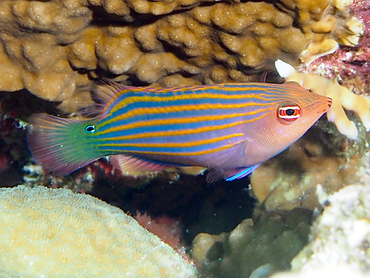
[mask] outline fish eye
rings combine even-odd
[[[279,120],[284,124],[288,124],[292,123],[298,119],[301,115],[301,108],[298,104],[294,103],[282,103],[284,104],[280,105],[277,111],[277,115]]]
[[[96,130],[95,125],[87,125],[85,128],[85,132],[88,133],[94,133]]]

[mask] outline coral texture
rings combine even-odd
[[[33,188],[20,186],[13,188],[0,188],[0,195],[0,248],[0,269],[1,277],[110,277],[195,277],[196,272],[193,267],[184,263],[182,259],[173,249],[142,227],[131,217],[125,214],[119,209],[111,206],[89,195],[75,194],[66,189],[50,189],[40,186]]]
[[[213,235],[202,233],[198,234],[193,241],[192,254],[199,268],[207,275],[211,273],[211,277],[220,277],[224,278],[231,277],[235,278],[248,277],[264,277],[279,270],[285,270],[290,268],[290,261],[301,249],[306,243],[310,225],[312,211],[300,208],[297,208],[289,212],[260,212],[255,214],[253,219],[247,219],[241,222],[234,230],[229,233],[223,233],[219,235]],[[257,275],[257,273],[264,273],[264,275]]]
[[[236,2],[203,1],[187,0],[165,1],[129,0],[123,1],[81,0],[26,1],[11,0],[0,2],[0,41],[1,45],[0,52],[0,91],[15,91],[25,88],[43,99],[65,102],[59,107],[69,112],[84,106],[91,100],[88,92],[91,79],[103,77],[115,77],[117,81],[127,81],[139,84],[157,84],[164,86],[241,81],[251,81],[251,74],[272,69],[272,62],[278,57],[296,65],[300,59],[305,62],[337,49],[338,43],[353,46],[362,32],[361,24],[347,12],[346,1],[318,0],[314,1]]]
[[[296,69],[301,73],[290,77],[292,80],[303,81],[306,87],[311,88],[318,93],[327,95],[333,98],[332,110],[328,114],[329,121],[334,121],[340,131],[348,137],[353,139],[357,137],[357,131],[356,124],[348,119],[342,108],[353,111],[360,117],[360,119],[368,131],[370,128],[370,114],[369,112],[370,102],[367,96],[370,94],[370,81],[369,81],[370,67],[370,2],[363,0],[355,0],[348,7],[347,12],[353,14],[362,21],[363,27],[353,25],[353,28],[363,28],[363,35],[355,47],[341,47],[334,53],[320,57],[308,65],[302,65]]]
[[[326,55],[317,59],[309,65],[304,65],[299,67],[299,71],[306,73],[317,74],[330,79],[339,78],[340,84],[348,88],[353,92],[359,95],[370,95],[370,81],[368,77],[370,73],[370,2],[365,0],[354,0],[350,6],[349,4],[348,12],[352,13],[363,22],[363,35],[355,47],[341,47],[332,54]]]
[[[369,244],[370,238],[370,186],[351,185],[328,197],[321,191],[318,192],[319,197],[323,203],[327,205],[322,215],[314,222],[310,236],[310,243],[292,260],[292,271],[296,271],[300,270],[303,273],[318,269],[336,270],[340,266],[345,266],[353,271],[368,271],[370,264],[369,254],[370,250]]]

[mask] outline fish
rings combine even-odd
[[[242,178],[248,175],[263,162],[280,153],[301,137],[330,107],[332,102],[330,98],[316,94],[305,89],[297,83],[272,84],[264,83],[237,83],[171,87],[167,88],[153,87],[134,87],[112,82],[98,85],[95,94],[98,98],[95,110],[96,117],[81,120],[59,117],[43,113],[34,114],[30,117],[27,132],[28,147],[34,159],[46,171],[56,176],[66,175],[79,169],[100,158],[109,156],[112,164],[123,171],[159,171],[174,167],[194,166],[207,168],[208,172],[206,178],[207,182],[214,182],[223,178],[229,181]]]

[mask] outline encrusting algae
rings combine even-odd
[[[76,194],[66,189],[51,189],[39,186],[33,188],[19,186],[14,188],[0,188],[0,276],[4,278],[11,277],[105,277],[109,278],[128,277],[145,277],[149,278],[158,277],[196,277],[196,271],[194,267],[185,263],[181,257],[169,246],[141,226],[131,217],[125,214],[119,209],[88,195]]]

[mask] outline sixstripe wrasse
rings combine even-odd
[[[210,182],[223,178],[230,180],[241,178],[247,175],[261,163],[281,152],[303,135],[331,106],[331,99],[308,91],[296,83],[277,84],[255,83],[238,83],[201,86],[190,86],[167,88],[133,87],[112,83],[99,86],[96,92],[102,101],[97,117],[82,121],[57,117],[45,114],[35,114],[31,116],[28,131],[29,148],[36,162],[55,175],[66,175],[104,156],[111,156],[111,163],[124,171],[154,171],[173,167],[198,166],[210,169],[206,180]]]

